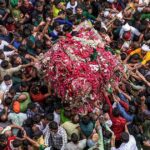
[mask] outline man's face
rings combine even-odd
[[[11,85],[12,81],[13,80],[7,80],[9,81],[4,81],[7,86]]]
[[[58,130],[52,130],[51,128],[50,132],[53,136],[54,135],[56,134]]]
[[[83,10],[81,8],[77,8],[77,14],[80,15],[82,14]]]

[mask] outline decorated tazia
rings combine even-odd
[[[90,109],[94,108],[94,101],[103,101],[103,90],[112,85],[117,85],[119,80],[117,76],[116,71],[120,70],[121,67],[117,59],[109,52],[104,49],[105,44],[102,40],[99,34],[92,28],[81,26],[78,30],[78,35],[74,36],[69,35],[64,38],[62,38],[46,53],[44,58],[42,62],[42,69],[44,70],[46,79],[51,85],[54,90],[55,94],[63,100],[69,101],[72,107],[77,107],[79,111],[86,105]]]

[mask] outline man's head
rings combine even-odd
[[[71,136],[71,141],[75,144],[77,144],[79,139],[77,134],[75,133],[74,132]]]
[[[82,15],[83,11],[82,7],[81,6],[77,6],[79,7],[76,7],[76,11],[77,15]]]
[[[5,134],[0,134],[0,148],[4,148],[4,150],[7,145],[7,136],[6,138]]]
[[[5,75],[4,77],[4,81],[7,86],[11,85],[12,84],[12,80],[10,75]]]
[[[50,131],[52,134],[56,134],[58,130],[58,124],[54,121],[52,121],[49,125]]]
[[[1,62],[1,66],[3,69],[7,69],[9,65],[9,62],[6,60],[4,60]]]
[[[144,44],[143,44],[141,48],[142,52],[141,50],[142,55],[145,55],[149,50],[150,52],[150,47],[148,45]]]
[[[121,141],[124,143],[128,143],[129,141],[129,134],[127,132],[123,132],[121,135]]]
[[[84,116],[82,118],[82,123],[86,125],[90,122],[90,119],[88,115]]]
[[[112,113],[114,113],[112,114],[116,117],[119,117],[120,115],[120,111],[116,108],[114,108]]]

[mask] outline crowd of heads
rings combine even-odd
[[[124,150],[128,149],[133,150],[150,149],[150,55],[150,5],[149,0],[56,0],[0,0],[0,150],[28,150],[32,149],[43,150],[111,150],[117,149]],[[105,42],[105,49],[115,55],[118,60],[124,67],[124,72],[116,72],[117,76],[122,76],[118,88],[112,85],[109,90],[105,89],[103,95],[103,102],[93,102],[95,107],[93,110],[83,105],[84,111],[78,114],[71,108],[69,103],[54,95],[55,89],[52,89],[50,84],[44,80],[44,73],[35,65],[39,63],[42,55],[46,53],[59,39],[63,38],[67,35],[75,36],[79,33],[73,30],[79,25],[86,20],[92,23],[93,27],[98,32]]]

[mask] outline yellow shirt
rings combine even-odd
[[[53,17],[57,17],[59,12],[62,10],[55,7],[57,6],[53,5]]]
[[[147,63],[150,59],[150,52],[147,52],[145,56],[143,57],[141,53],[142,49],[141,51],[141,48],[139,48],[130,53],[131,56],[135,54],[139,54],[142,59],[142,62],[141,62],[143,65]]]
[[[143,61],[141,62],[143,65],[146,64],[149,60],[150,62],[150,52],[147,52],[143,59]]]

